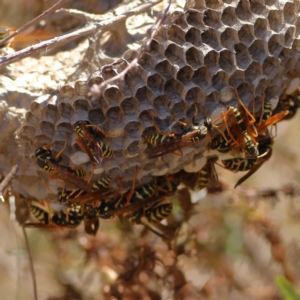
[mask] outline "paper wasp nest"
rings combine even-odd
[[[138,166],[137,185],[149,182],[152,175],[160,175],[169,174],[181,170],[198,171],[206,161],[202,156],[209,140],[208,138],[190,147],[184,148],[182,157],[170,154],[154,159],[148,159],[146,153],[145,136],[157,132],[150,119],[164,132],[181,132],[181,127],[173,118],[172,113],[180,120],[190,125],[195,111],[194,101],[196,101],[199,112],[195,122],[203,122],[204,117],[219,117],[222,110],[226,111],[226,105],[236,105],[235,86],[243,102],[248,106],[254,98],[257,112],[262,102],[262,91],[275,105],[278,98],[287,87],[292,79],[299,76],[300,67],[299,52],[300,48],[299,39],[300,22],[299,13],[299,1],[278,1],[272,0],[242,1],[201,1],[193,0],[186,3],[184,12],[174,11],[165,24],[161,26],[151,42],[150,50],[144,52],[138,60],[138,64],[132,67],[126,74],[124,81],[112,81],[99,93],[97,86],[123,71],[138,54],[134,50],[127,51],[121,59],[109,65],[105,65],[88,79],[64,85],[57,93],[42,96],[33,101],[18,135],[18,140],[23,161],[15,185],[18,190],[40,199],[44,198],[48,193],[39,179],[49,179],[49,174],[38,167],[33,156],[35,149],[41,144],[51,144],[54,151],[59,152],[67,140],[67,146],[62,155],[64,165],[81,166],[88,174],[92,169],[92,164],[86,154],[76,145],[73,124],[79,120],[87,120],[94,125],[104,123],[100,127],[109,135],[102,140],[114,150],[114,158],[105,158],[95,169],[93,180],[109,174],[114,178],[120,177],[125,191],[131,187],[135,167]],[[59,181],[49,181],[49,186],[55,190]]]

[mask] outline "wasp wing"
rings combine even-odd
[[[101,147],[95,138],[86,127],[83,123],[79,125],[84,134],[81,136],[78,135],[78,139],[76,140],[77,144],[81,147],[83,151],[87,153],[94,165],[98,165],[103,159],[104,155]]]
[[[68,199],[68,202],[71,203],[76,203],[85,204],[93,201],[100,200],[106,198],[108,198],[115,194],[114,190],[113,190],[109,188],[102,188],[104,189],[99,189],[95,191],[90,192],[79,196],[77,197]]]
[[[287,115],[290,113],[288,112],[290,111],[286,110],[284,111],[283,111],[274,115],[262,123],[257,126],[257,130],[259,134],[260,134],[264,133],[268,126],[274,125],[275,124],[281,120]]]
[[[47,163],[54,171],[55,176],[72,185],[77,188],[81,189],[87,192],[90,192],[91,190],[91,185],[86,182],[86,181],[72,173],[67,169],[55,164],[50,161],[47,161]]]
[[[272,153],[272,148],[270,147],[268,147],[266,153],[262,158],[258,159],[259,161],[252,167],[248,173],[238,180],[238,181],[234,187],[235,188],[241,184],[245,181],[259,169],[263,164],[265,162],[271,157]]]
[[[195,143],[195,141],[191,141],[192,138],[198,137],[198,141],[205,138],[206,136],[207,130],[206,132],[201,134],[201,130],[194,130],[183,135],[174,137],[168,141],[160,144],[156,146],[152,147],[148,150],[147,149],[148,158],[156,158],[160,156],[162,156],[169,153],[173,153],[179,150],[182,148],[189,146]]]

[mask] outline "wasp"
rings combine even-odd
[[[112,178],[111,176],[105,176],[92,184],[91,191],[92,192],[87,193],[83,190],[75,190],[66,192],[66,191],[59,192],[58,198],[64,198],[58,201],[62,202],[60,201],[62,200],[68,204],[84,204],[110,197],[113,193],[114,194],[112,190],[110,189],[109,188]]]
[[[118,208],[122,208],[128,204],[129,206],[136,203],[140,202],[144,202],[145,200],[150,198],[155,194],[157,190],[157,186],[156,183],[152,182],[150,183],[145,185],[141,187],[134,190],[133,194],[129,193],[123,197],[117,206]],[[143,213],[143,207],[142,207],[137,210],[131,213],[127,213],[125,212],[122,216],[127,218],[131,223],[137,223],[139,218]]]
[[[79,226],[83,219],[83,217],[74,211],[72,210],[71,210],[66,213],[62,211],[57,212],[57,211],[52,214],[51,221],[53,222],[57,225],[63,227],[75,227]]]
[[[77,187],[86,191],[90,191],[91,189],[90,185],[86,181],[81,178],[85,176],[85,172],[79,168],[75,168],[63,166],[59,164],[62,158],[58,155],[59,156],[54,156],[51,150],[47,146],[43,146],[36,149],[35,154],[38,164],[42,169],[53,173],[52,179],[59,178]]]
[[[227,132],[230,138],[231,142],[236,145],[231,148],[232,153],[236,152],[240,152],[241,149],[245,153],[247,157],[256,157],[259,153],[257,147],[257,143],[255,139],[257,136],[256,128],[252,125],[257,121],[245,106],[239,97],[237,89],[235,88],[236,95],[239,102],[237,107],[229,106],[226,113],[222,113]]]
[[[197,178],[196,185],[199,190],[200,190],[208,186],[209,183],[211,183],[211,185],[215,187],[219,187],[221,185],[220,184],[216,170],[214,164],[217,160],[219,158],[214,157],[213,158],[209,158],[204,166],[197,174]]]
[[[150,183],[141,188],[137,189],[133,195],[129,203],[128,207],[132,207],[136,203],[141,203],[144,205],[136,209],[132,209],[133,212],[129,213],[124,212],[123,215],[125,217],[133,224],[137,224],[141,223],[141,219],[143,216],[147,216],[147,210],[154,209],[155,203],[147,204],[148,200],[155,200],[155,202],[159,202],[163,200],[166,196],[172,194],[176,191],[179,184],[178,180],[169,179],[163,176],[155,179],[154,183]],[[155,214],[159,213],[159,209],[154,212],[153,219]],[[166,209],[165,205],[161,210],[161,212]],[[141,192],[143,188],[143,192]],[[137,194],[139,195],[137,198]]]
[[[93,162],[94,166],[98,165],[104,158],[110,158],[113,156],[113,152],[102,140],[96,139],[96,133],[93,125],[86,121],[78,121],[74,124],[73,128],[78,137],[75,142],[81,147],[83,151],[87,153],[91,161]]]
[[[248,132],[247,125],[242,114],[238,108],[233,107],[229,107],[227,111],[229,115],[226,119],[225,123],[227,127],[227,131],[229,136],[230,136],[231,140],[238,148],[239,151],[241,149],[240,148],[245,152],[246,156],[252,157],[256,157],[259,153],[257,148],[257,144],[255,140],[256,139],[251,138],[251,137]],[[231,133],[231,129],[235,134],[237,136],[235,136]],[[229,128],[227,124],[227,122],[229,124]],[[234,149],[234,146],[231,148]]]
[[[38,147],[35,152],[35,156],[37,160],[37,164],[44,170],[51,172],[55,171],[53,170],[55,169],[51,169],[47,163],[47,162],[51,161],[53,163],[57,165],[61,162],[62,158],[63,157],[54,157],[52,151],[47,147],[49,146],[45,146],[41,147]]]
[[[259,144],[259,150],[260,154],[255,164],[250,168],[248,173],[238,180],[238,181],[235,186],[235,188],[239,185],[243,183],[245,181],[252,175],[268,160],[269,160],[272,154],[272,146],[274,142],[273,138],[268,134],[267,136],[258,136]]]
[[[112,213],[110,212],[113,211],[115,209],[116,203],[115,201],[101,201],[100,205],[99,205],[95,207],[90,206],[88,210],[88,211],[90,215],[94,215],[100,218],[105,219],[109,219],[114,217],[115,215]]]
[[[165,203],[152,208],[147,209],[145,215],[149,222],[160,222],[164,219],[167,218],[172,211],[173,206],[172,203]]]
[[[232,140],[230,138],[226,130],[224,133],[226,140],[223,135],[217,135],[212,141],[209,146],[209,149],[213,150],[217,150],[219,152],[224,154],[229,152],[232,151],[235,145],[235,142]]]
[[[284,109],[278,113],[275,108],[274,113],[274,115],[272,115],[272,108],[271,103],[267,98],[266,100],[264,96],[264,103],[262,107],[262,110],[261,115],[259,121],[255,123],[256,128],[259,135],[263,135],[268,127],[275,124],[281,120],[286,119],[286,117],[290,114],[290,110],[289,107],[283,107]]]
[[[127,218],[130,223],[134,224],[138,224],[143,223],[142,218],[145,216],[149,222],[160,222],[168,216],[172,210],[172,203],[167,203],[157,206],[156,204],[161,201],[168,196],[172,195],[176,191],[178,186],[180,182],[176,179],[171,176],[168,177],[162,176],[155,178],[156,192],[151,196],[138,203],[143,203],[143,206],[134,208],[135,203],[130,203],[129,207],[131,208],[133,212],[129,214],[124,213],[123,215]]]
[[[148,158],[155,158],[164,155],[168,153],[175,153],[179,150],[182,156],[182,151],[181,149],[190,145],[193,143],[196,143],[204,139],[209,136],[211,140],[211,133],[214,128],[220,131],[221,134],[224,135],[212,121],[210,118],[206,117],[204,120],[203,124],[196,124],[195,119],[198,114],[198,110],[196,101],[194,99],[195,111],[192,121],[192,125],[186,128],[186,124],[176,119],[175,115],[172,113],[173,116],[176,122],[180,124],[184,127],[181,134],[173,134],[175,133],[168,134],[160,131],[156,124],[150,120],[150,121],[159,133],[153,134],[145,137],[147,143],[153,146],[148,152]]]
[[[85,212],[83,220],[84,224],[85,232],[88,234],[95,236],[99,228],[100,222],[99,223],[99,219],[97,216],[93,216]]]
[[[86,210],[84,214],[80,214],[73,210],[70,210],[66,213],[62,211],[54,211],[51,217],[49,211],[41,207],[39,204],[31,203],[30,208],[31,213],[41,222],[41,224],[29,223],[24,224],[27,227],[37,227],[52,228],[63,227],[70,228],[74,228],[78,227],[83,220],[86,233],[93,235],[96,234],[99,227],[99,221],[97,217],[89,214]]]
[[[259,124],[266,121],[267,119],[271,118],[272,114],[272,107],[271,103],[269,99],[265,98],[265,96],[262,98],[264,98],[262,108],[261,115],[258,124]]]
[[[257,125],[257,132],[261,135],[265,134],[267,127],[268,127],[275,124],[280,121],[284,119],[284,117],[288,115],[290,111],[286,110],[284,111],[283,111],[274,115],[265,121],[260,124]]]
[[[221,160],[225,168],[234,172],[243,171],[248,171],[256,164],[257,160],[256,158],[232,158],[234,159]]]
[[[48,160],[47,164],[53,171],[54,173],[52,177],[53,178],[59,178],[66,182],[83,190],[87,192],[91,191],[91,187],[85,180],[74,174],[74,171],[77,175],[78,172],[73,170],[76,168],[72,168],[60,166]],[[83,174],[81,172],[81,171],[79,173]]]
[[[52,228],[55,227],[77,227],[81,222],[83,218],[73,211],[69,211],[68,214],[67,214],[62,211],[55,211],[51,217],[49,211],[42,208],[39,204],[35,203],[31,203],[30,206],[30,210],[34,217],[39,220],[42,224],[43,225],[47,225],[46,227]],[[27,223],[25,226],[31,226],[36,225],[38,228],[38,224]]]
[[[58,201],[62,204],[67,205],[68,209],[73,211],[81,215],[83,214],[83,209],[84,211],[85,206],[81,205],[80,204],[75,202],[73,203],[72,203],[68,200],[71,199],[78,197],[82,194],[87,193],[83,190],[79,189],[74,189],[70,191],[68,191],[64,189],[63,189],[58,192]]]
[[[300,102],[299,91],[296,91],[296,92],[290,95],[288,95],[284,94],[280,96],[278,103],[275,109],[274,108],[274,113],[279,113],[283,111],[288,111],[288,114],[281,120],[288,120],[292,118],[296,115],[297,111],[300,106]]]
[[[146,142],[153,146],[148,152],[148,158],[154,158],[170,153],[174,153],[179,150],[181,151],[181,148],[186,147],[203,139],[207,136],[208,130],[207,126],[210,125],[204,122],[204,124],[194,125],[184,129],[181,134],[173,134],[167,135],[159,133],[150,135],[146,137]]]
[[[161,144],[170,142],[174,140],[175,136],[175,134],[165,135],[167,134],[159,134],[155,133],[157,134],[152,134],[148,136],[145,137],[146,142],[155,147]]]
[[[166,177],[162,176],[157,178],[152,182],[143,186],[143,187],[136,189],[132,195],[128,202],[128,195],[131,195],[131,192],[121,197],[121,200],[117,199],[113,201],[104,202],[100,204],[101,212],[105,214],[100,217],[105,217],[109,218],[117,215],[120,216],[124,216],[132,222],[139,222],[140,217],[144,215],[144,209],[146,209],[165,198],[171,195],[176,191],[178,186],[180,182],[176,179]]]
[[[58,201],[63,204],[69,204],[69,199],[72,199],[77,197],[84,193],[85,193],[85,191],[80,189],[74,189],[70,191],[68,191],[64,189],[63,189],[58,192]]]
[[[129,216],[127,216],[128,221],[132,224],[138,224],[142,223],[142,217],[145,216],[149,222],[155,222],[153,223],[159,222],[168,217],[171,212],[173,207],[172,203],[165,203],[160,205],[151,207],[146,209],[142,208],[139,209],[134,212]]]
[[[142,201],[146,198],[153,196],[157,189],[157,184],[155,183],[150,183],[136,189],[131,197],[130,196],[129,204],[133,204],[137,202]]]

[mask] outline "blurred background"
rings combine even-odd
[[[75,230],[26,229],[32,254],[38,290],[38,299],[79,299],[259,299],[270,300],[283,299],[274,281],[275,276],[281,275],[290,280],[296,287],[300,288],[300,210],[299,185],[300,141],[299,137],[300,119],[298,114],[293,120],[280,122],[277,127],[273,156],[248,180],[239,188],[233,189],[234,184],[244,174],[240,173],[235,174],[217,166],[220,181],[224,184],[224,192],[216,194],[207,194],[206,190],[191,193],[183,186],[177,196],[172,198],[173,212],[167,223],[176,230],[175,239],[171,242],[164,241],[141,225],[131,226],[116,219],[110,220],[101,220],[100,229],[96,237],[88,236],[82,226]],[[14,211],[10,212],[7,203],[1,203],[0,218],[0,285],[1,299],[15,299],[22,300],[33,299],[32,278],[30,270],[28,254],[22,230],[13,219]],[[22,0],[0,0],[0,26],[16,29],[32,19],[58,1]],[[67,24],[63,31],[61,26],[56,27],[54,18],[52,23],[46,23],[15,39],[15,49],[20,49],[34,43],[36,39],[48,39],[69,30]],[[66,6],[98,14],[103,13],[123,1],[97,1],[93,0],[79,1],[69,1]],[[183,1],[178,1],[176,6],[180,7]]]

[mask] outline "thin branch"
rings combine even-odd
[[[149,32],[150,32],[150,36],[149,39],[145,40],[142,45],[140,49],[140,51],[138,55],[122,72],[115,76],[107,80],[100,84],[97,88],[97,90],[93,91],[94,95],[99,94],[96,96],[99,96],[104,88],[110,83],[114,81],[123,79],[123,78],[128,71],[135,66],[142,55],[145,51],[149,51],[151,43],[158,29],[164,22],[166,18],[172,2],[172,0],[169,0],[169,2],[166,8],[162,14],[157,20]]]
[[[115,14],[111,13],[107,13],[103,15],[99,15],[87,13],[76,9],[67,9],[63,8],[59,10],[56,12],[61,12],[75,17],[86,21],[91,23],[94,22],[99,22],[104,21],[111,18],[115,17]]]
[[[14,166],[13,166],[9,173],[7,175],[1,183],[0,186],[0,199],[3,203],[5,201],[3,196],[3,192],[4,190],[10,182],[14,177],[17,171],[19,163],[18,163]]]
[[[60,1],[47,10],[43,12],[43,13],[32,20],[20,28],[15,31],[4,39],[0,40],[0,46],[4,45],[7,41],[11,39],[15,36],[21,32],[25,30],[33,24],[44,18],[47,15],[51,13],[69,1],[70,0],[60,0]]]
[[[26,246],[28,253],[29,262],[30,268],[31,273],[33,282],[34,300],[38,300],[37,292],[37,288],[36,279],[34,268],[33,261],[31,253],[30,247],[26,230],[23,225],[22,228],[22,229],[26,245]]]
[[[76,17],[82,20],[84,19],[85,20],[90,23],[95,23],[105,21],[113,18],[116,16],[120,15],[124,12],[128,12],[143,4],[148,1],[138,0],[131,0],[133,1],[126,3],[118,5],[120,6],[114,7],[104,14],[93,14],[85,12],[75,9],[69,9],[63,8],[57,11],[58,12],[62,12],[69,15]],[[153,3],[152,5],[150,1],[149,2],[145,4],[149,4],[152,6],[157,4],[158,3]],[[160,1],[161,2],[164,0]]]
[[[26,57],[34,55],[44,50],[47,51],[62,44],[64,44],[77,38],[91,34],[95,34],[97,31],[113,26],[117,23],[125,21],[128,17],[147,11],[151,7],[163,1],[164,0],[154,0],[144,4],[143,4],[138,7],[113,18],[102,22],[96,23],[81,29],[75,31],[40,43],[26,48],[11,54],[0,57],[0,67],[2,67],[22,59]]]

